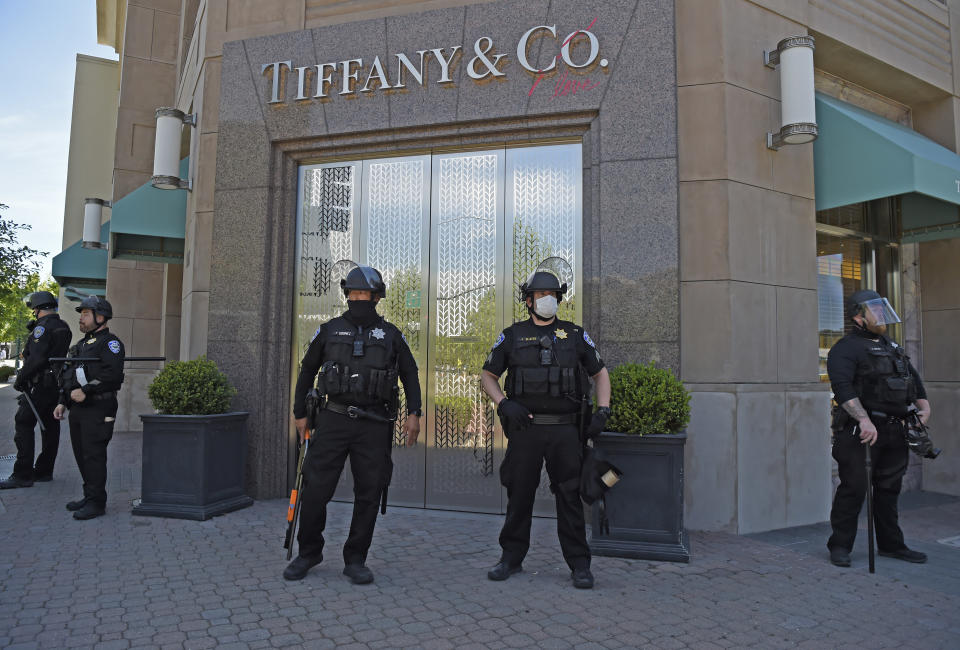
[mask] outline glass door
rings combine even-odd
[[[518,299],[517,288],[545,257],[560,256],[569,262],[575,275],[559,313],[560,319],[581,320],[579,294],[581,255],[582,175],[579,143],[401,157],[306,166],[300,172],[297,315],[295,329],[295,372],[319,324],[346,309],[337,279],[331,275],[336,260],[350,259],[376,267],[383,275],[388,291],[378,310],[401,330],[417,361],[424,398],[421,440],[415,448],[404,448],[399,419],[394,431],[394,474],[389,494],[391,504],[503,513],[507,504],[497,471],[506,445],[492,404],[481,391],[479,377],[482,365],[501,328],[528,316]],[[553,499],[544,473],[536,513],[554,515]],[[350,472],[345,470],[336,496],[340,499],[352,499]]]

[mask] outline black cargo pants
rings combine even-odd
[[[898,498],[901,491],[903,477],[908,467],[908,447],[905,440],[902,422],[873,419],[878,432],[877,442],[870,448],[873,477],[873,514],[878,550],[893,551],[905,548],[903,534],[898,524]],[[830,520],[833,532],[826,545],[831,548],[837,547],[848,551],[852,549],[857,532],[858,518],[866,496],[867,478],[865,463],[865,446],[853,431],[853,422],[834,436],[832,455],[837,462],[840,482],[834,497]]]
[[[19,396],[19,407],[15,415],[15,432],[14,439],[17,449],[17,457],[13,471],[13,476],[26,480],[32,480],[37,477],[52,476],[60,440],[60,422],[52,416],[58,400],[58,390],[53,390],[32,390],[29,395],[40,416],[44,429],[41,433],[41,452],[34,462],[35,446],[35,432],[38,422],[24,396]]]
[[[533,509],[544,460],[555,498],[557,515],[557,533],[565,561],[571,569],[589,567],[591,558],[586,538],[583,506],[579,493],[579,480],[582,458],[582,449],[576,424],[559,425],[531,425],[522,430],[510,434],[506,453],[500,468],[501,483],[507,488],[508,500],[506,517],[499,539],[503,551],[501,559],[512,566],[519,565],[528,553]]]
[[[73,404],[69,412],[69,422],[71,441],[74,454],[83,482],[83,495],[89,502],[105,507],[107,497],[105,487],[107,479],[107,446],[112,438],[117,408],[116,398],[95,401],[89,396],[90,404]]]
[[[365,563],[373,535],[382,491],[389,483],[392,472],[391,450],[392,438],[392,425],[361,418],[354,418],[325,409],[320,413],[318,425],[312,436],[303,468],[303,481],[298,539],[300,556],[315,558],[321,556],[325,541],[323,535],[326,523],[327,505],[334,495],[345,461],[349,456],[354,485],[354,507],[349,533],[343,548],[344,564],[361,564]]]

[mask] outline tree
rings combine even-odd
[[[6,217],[0,212],[0,341],[16,343],[15,350],[20,349],[28,332],[25,326],[33,316],[22,301],[25,296],[34,291],[47,290],[56,295],[60,289],[54,280],[42,282],[39,274],[40,266],[39,258],[48,254],[21,244],[18,240],[18,231],[29,230],[30,226],[26,224],[19,224]],[[0,203],[0,211],[5,210],[9,207]]]

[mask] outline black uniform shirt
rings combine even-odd
[[[314,383],[318,372],[324,360],[324,348],[328,334],[329,321],[321,325],[310,344],[302,362],[294,393],[294,417],[298,419],[306,416],[305,397]],[[399,329],[385,320],[379,319],[380,326],[391,329],[397,355],[398,374],[404,390],[408,413],[420,410],[422,401],[417,364],[407,343]]]
[[[63,357],[67,353],[72,335],[68,325],[55,314],[48,314],[38,320],[29,337],[24,352],[24,362],[18,376],[24,382],[28,381],[51,368],[48,361],[49,357]]]
[[[68,403],[70,391],[78,387],[88,396],[119,390],[124,379],[123,368],[125,350],[122,343],[107,327],[86,335],[70,349],[71,356],[84,357],[96,357],[100,361],[90,361],[70,365],[83,368],[87,383],[81,387],[76,380],[64,386],[65,393],[60,400],[64,403]]]
[[[897,345],[885,337],[876,338],[874,334],[860,330],[855,330],[841,339],[829,350],[827,361],[827,370],[836,403],[841,405],[852,399],[863,397],[857,392],[855,380],[870,369],[867,348],[861,343],[864,338],[876,341],[878,345],[889,347]],[[918,399],[926,399],[927,396],[919,374],[912,364],[908,364],[910,373],[914,379]]]
[[[554,338],[559,330],[574,338],[576,345],[576,356],[579,363],[591,377],[597,374],[605,367],[602,359],[592,340],[585,330],[571,322],[556,319],[548,325],[534,325],[539,337],[544,335]],[[512,324],[500,334],[482,368],[498,377],[511,366],[510,353],[513,348],[514,334]],[[539,412],[559,412],[566,411],[575,412],[580,406],[566,400],[549,397],[544,400],[536,400],[527,405]],[[526,398],[523,402],[529,402],[531,398]],[[532,323],[532,318],[526,322]]]

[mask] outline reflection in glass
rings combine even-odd
[[[495,153],[440,158],[435,216],[437,223],[437,282],[435,336],[434,387],[435,445],[437,449],[464,448],[473,450],[470,456],[444,454],[439,456],[431,474],[434,483],[454,492],[464,488],[472,492],[476,489],[467,478],[476,476],[489,477],[493,474],[493,408],[480,389],[479,374],[490,345],[498,333],[496,314],[497,168],[498,157]]]
[[[351,164],[346,165],[304,169],[301,187],[301,228],[296,339],[298,361],[303,357],[315,332],[323,322],[343,312],[345,304],[339,285],[339,278],[332,277],[333,266],[338,260],[353,258],[353,244],[357,165]]]

